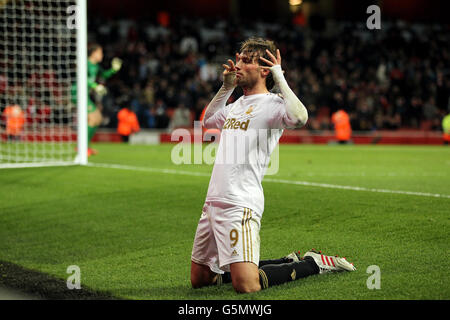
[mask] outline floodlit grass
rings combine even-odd
[[[91,163],[124,165],[124,169],[89,166],[52,167],[0,170],[0,259],[62,279],[69,277],[66,270],[69,265],[78,265],[81,270],[81,285],[95,290],[108,292],[117,297],[139,299],[450,299],[449,241],[450,237],[450,149],[442,146],[338,146],[280,145],[280,171],[263,182],[266,202],[261,231],[261,259],[278,258],[296,250],[305,251],[314,247],[326,253],[343,255],[357,267],[357,272],[313,276],[253,294],[236,295],[230,284],[194,290],[190,288],[190,257],[194,235],[208,186],[212,165],[173,165],[170,158],[173,145],[150,146],[111,144],[96,144],[99,154],[89,159]],[[365,284],[370,275],[365,271],[372,265],[378,265],[381,271],[381,290],[369,290]],[[310,182],[331,185],[326,187],[273,182],[269,179]],[[387,190],[433,194],[437,196],[391,193]],[[334,185],[368,188],[361,191],[335,188]],[[183,173],[165,172],[159,169],[175,169]],[[374,192],[366,189],[383,189],[388,192]],[[188,175],[189,171],[204,175]]]

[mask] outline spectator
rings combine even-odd
[[[170,122],[169,129],[172,130],[176,128],[184,127],[185,128],[192,127],[191,112],[186,107],[183,103],[180,103],[174,112]]]
[[[157,99],[155,107],[155,128],[160,129],[167,128],[170,120],[167,114],[167,108],[163,100],[161,99]]]
[[[146,120],[147,128],[156,128],[156,111],[154,106],[150,106],[146,111],[145,116],[146,114]]]

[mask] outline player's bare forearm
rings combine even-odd
[[[277,58],[267,50],[268,53],[272,61],[270,61],[262,57],[261,56],[261,60],[265,61],[269,66],[263,68],[269,68],[273,76],[275,82],[279,87],[284,99],[286,103],[286,111],[290,118],[297,120],[296,127],[300,127],[305,125],[308,119],[308,113],[306,108],[300,100],[291,89],[288,84],[284,76],[281,66],[281,59],[280,52],[281,51],[277,50]]]

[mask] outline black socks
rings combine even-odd
[[[271,286],[277,285],[292,281],[312,275],[319,273],[319,268],[311,256],[297,262],[293,262],[280,264],[264,265],[259,270],[261,288],[265,289]]]
[[[232,282],[231,278],[231,274],[230,272],[226,272],[223,274],[217,274],[217,278],[216,283],[218,286],[226,283],[230,283]]]
[[[259,268],[263,267],[263,266],[271,264],[271,265],[280,264],[288,263],[292,262],[292,259],[283,257],[285,258],[276,259],[272,260],[263,260],[259,262]]]
[[[259,273],[261,288],[264,289],[274,285],[277,285],[319,273],[319,268],[312,257],[307,257],[297,262],[290,262],[293,260],[286,258],[271,260],[264,260],[259,262]],[[223,274],[218,274],[217,277],[216,284],[219,285],[226,283],[231,283],[231,272],[226,272]]]

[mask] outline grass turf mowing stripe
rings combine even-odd
[[[303,181],[298,181],[266,178],[262,181],[266,182],[288,184],[316,187],[335,189],[339,189],[355,191],[359,191],[383,193],[387,193],[418,196],[441,198],[450,198],[450,195],[442,194],[430,193],[396,190],[372,188],[338,185],[322,183],[318,183]],[[211,173],[203,173],[190,171],[167,169],[159,169],[155,168],[131,166],[118,164],[89,163],[88,166],[103,168],[108,168],[126,170],[150,172],[185,175],[198,176],[210,177]]]

